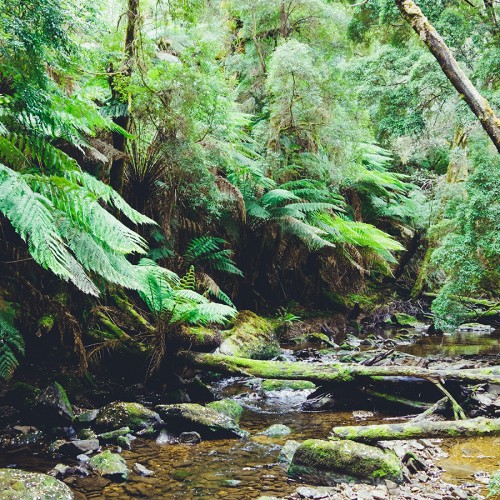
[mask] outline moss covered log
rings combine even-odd
[[[489,419],[481,417],[480,418],[458,421],[430,421],[412,422],[397,424],[387,424],[360,426],[349,426],[333,427],[330,439],[351,440],[366,443],[371,443],[383,440],[400,440],[430,438],[458,438],[488,436],[500,436],[500,419]]]
[[[263,378],[293,380],[306,380],[319,384],[339,382],[352,382],[358,379],[374,377],[411,377],[429,380],[452,380],[470,383],[500,383],[500,366],[496,366],[479,369],[471,369],[459,370],[453,369],[433,370],[412,366],[370,366],[335,363],[317,365],[303,362],[289,362],[254,360],[225,355],[184,352],[180,354],[192,366],[231,375],[253,376]]]

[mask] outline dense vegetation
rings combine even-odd
[[[452,326],[473,317],[476,303],[497,304],[499,276],[500,162],[495,142],[496,111],[500,110],[500,34],[498,5],[486,1],[422,0],[418,3],[480,95],[489,101],[481,113],[456,91],[430,45],[414,33],[404,14],[408,1],[370,0],[353,5],[339,0],[130,0],[126,1],[0,0],[0,377],[9,378],[21,360],[27,343],[35,357],[62,343],[73,345],[75,354],[67,359],[86,371],[89,359],[108,349],[154,353],[151,370],[159,368],[168,337],[178,335],[186,325],[200,326],[226,322],[240,308],[292,311],[296,307],[349,312],[357,303],[361,307],[436,294],[432,307],[438,327]]]

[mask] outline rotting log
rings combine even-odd
[[[432,381],[451,380],[467,383],[500,383],[500,366],[495,366],[476,369],[446,369],[434,370],[412,366],[370,366],[336,363],[326,363],[318,364],[302,362],[289,362],[256,360],[225,355],[188,352],[184,351],[180,354],[188,364],[192,366],[230,375],[289,380],[308,380],[319,385],[331,383],[352,382],[373,377],[410,377]]]
[[[405,423],[395,424],[387,424],[360,426],[342,426],[333,428],[329,439],[337,439],[352,440],[365,443],[372,443],[377,441],[390,440],[398,440],[444,438],[459,438],[489,436],[500,436],[500,419],[489,419],[482,417],[473,419],[456,421],[425,421],[417,422],[413,421]]]

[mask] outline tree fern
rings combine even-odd
[[[12,374],[19,364],[18,357],[24,354],[24,341],[22,336],[18,330],[12,325],[0,310],[0,379],[8,379]]]

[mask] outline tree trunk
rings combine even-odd
[[[317,365],[303,362],[284,362],[255,360],[217,354],[205,354],[189,352],[183,352],[182,355],[187,362],[196,367],[232,375],[249,376],[272,379],[299,380],[307,380],[319,384],[331,383],[352,382],[358,379],[374,377],[406,377],[410,383],[412,378],[423,379],[431,381],[444,380],[453,380],[468,383],[500,383],[500,366],[496,366],[479,369],[456,369],[433,370],[411,366],[368,366],[337,363]]]
[[[485,436],[500,436],[500,419],[489,419],[481,417],[475,419],[456,421],[431,421],[411,422],[399,424],[386,424],[376,425],[333,427],[330,439],[336,439],[351,440],[366,443],[371,443],[383,440],[400,440],[419,439],[442,438],[459,438]]]
[[[137,41],[137,34],[139,19],[139,0],[128,0],[127,21],[125,44],[125,62],[121,74],[125,77],[129,78],[132,74],[135,57]],[[122,155],[113,161],[110,168],[110,184],[118,193],[122,194],[123,192],[125,161],[126,156]],[[110,81],[113,97],[118,101],[126,102],[127,106],[127,113],[123,116],[119,116],[114,119],[115,123],[128,132],[130,125],[130,121],[131,95],[129,94],[126,98],[115,91],[114,79],[110,76]],[[125,153],[126,147],[126,136],[117,132],[113,132],[113,147],[122,153]]]
[[[438,33],[425,16],[417,5],[411,0],[395,0],[397,5],[403,16],[412,26],[414,30],[429,49],[436,59],[445,74],[450,81],[463,98],[469,107],[477,117],[499,152],[500,152],[500,120],[494,113],[487,100],[483,98],[460,67],[450,50]]]

